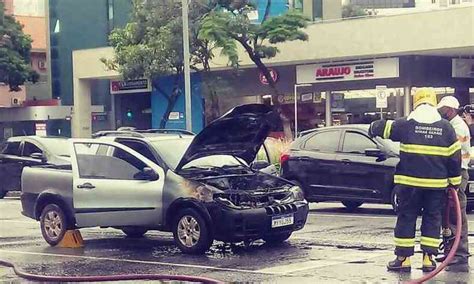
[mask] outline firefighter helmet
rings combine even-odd
[[[419,105],[424,104],[428,104],[432,106],[437,106],[437,98],[434,89],[430,88],[419,88],[421,89],[417,89],[414,96],[413,103],[414,108],[417,108]]]

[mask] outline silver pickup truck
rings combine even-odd
[[[289,238],[293,231],[304,228],[308,212],[308,204],[298,186],[281,178],[260,172],[248,166],[253,161],[269,132],[272,114],[269,108],[263,105],[247,105],[236,108],[212,123],[196,136],[176,134],[151,136],[145,140],[131,142],[143,143],[142,148],[135,144],[132,148],[123,143],[102,139],[70,140],[71,166],[25,167],[22,176],[22,203],[24,215],[40,221],[43,237],[51,245],[59,244],[67,229],[90,227],[111,227],[121,229],[130,237],[142,237],[149,229],[173,232],[176,244],[184,253],[204,253],[215,240],[230,242],[249,241],[261,239],[271,243],[279,243]]]

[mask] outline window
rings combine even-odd
[[[80,178],[97,179],[133,180],[139,179],[142,172],[147,165],[131,154],[119,148],[102,144],[93,144],[75,143],[74,147],[76,154]]]
[[[305,142],[304,149],[308,150],[312,150],[324,152],[336,152],[338,148],[340,136],[340,131],[326,131],[318,133],[310,138]]]
[[[35,153],[38,153],[42,154],[43,152],[41,149],[32,143],[28,142],[25,142],[24,145],[23,152],[23,156],[28,157]]]
[[[2,152],[3,154],[10,155],[14,155],[19,156],[20,154],[20,142],[8,142],[5,146]]]
[[[359,133],[353,132],[346,132],[345,134],[343,148],[343,152],[348,153],[364,154],[366,149],[372,149],[377,148],[377,145],[371,139],[364,135]]]
[[[152,161],[156,163],[156,161],[155,157],[146,144],[140,142],[127,140],[118,140],[116,141],[134,150],[147,158]]]

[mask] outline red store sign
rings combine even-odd
[[[269,71],[272,78],[275,83],[277,82],[279,77],[277,71],[273,69],[269,68],[268,71]],[[267,79],[261,71],[259,74],[259,81],[263,84],[265,85],[269,85],[269,83]]]

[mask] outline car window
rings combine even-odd
[[[32,143],[30,142],[25,142],[24,145],[23,152],[23,156],[28,157],[35,153],[39,153],[42,154],[43,152],[41,149]]]
[[[364,154],[366,149],[372,149],[377,148],[377,147],[376,143],[371,140],[371,139],[364,135],[356,132],[346,132],[344,136],[344,140],[343,147],[342,151],[346,153],[351,153]]]
[[[134,180],[135,179],[139,179],[138,176],[146,166],[146,164],[131,154],[119,148],[112,146],[105,146],[109,149],[106,151],[95,151],[87,150],[87,148],[97,148],[97,144],[87,144],[75,143],[74,147],[76,154],[78,166],[79,174],[81,178],[96,179]]]
[[[137,141],[123,140],[118,140],[116,141],[132,149],[141,154],[150,160],[154,162],[156,162],[155,156],[153,154],[147,145],[143,143]]]
[[[340,131],[325,131],[316,134],[307,140],[304,146],[304,149],[325,152],[336,152],[338,148],[340,136]]]
[[[7,143],[4,148],[3,147],[2,153],[8,155],[14,155],[19,156],[20,154],[20,142],[7,142]]]

